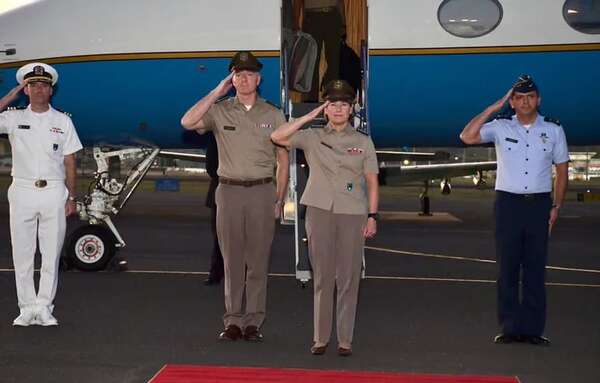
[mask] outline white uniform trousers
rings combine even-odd
[[[52,311],[58,282],[58,265],[66,228],[65,205],[68,195],[64,181],[52,181],[44,188],[35,188],[31,180],[15,179],[8,190],[8,196],[10,208],[10,227],[18,304],[21,309],[35,305],[46,306]],[[41,264],[39,288],[36,295],[34,283],[34,260],[36,248],[36,233],[39,243],[41,258]]]

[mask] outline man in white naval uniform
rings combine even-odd
[[[0,100],[0,130],[0,134],[8,134],[12,150],[12,171],[13,181],[8,191],[10,210],[10,226],[17,295],[20,314],[13,323],[16,327],[38,324],[45,326],[55,326],[59,323],[52,314],[58,279],[58,265],[66,228],[66,217],[76,211],[75,197],[76,162],[74,153],[80,150],[82,146],[69,116],[53,108],[49,102],[59,75],[55,69],[43,63],[32,63],[19,68],[16,76],[19,84]],[[36,234],[39,242],[41,261],[39,289],[36,294],[34,283],[34,258],[36,247]],[[26,107],[3,111],[7,106],[18,98],[22,90],[29,98],[30,104]]]

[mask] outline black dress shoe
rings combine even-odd
[[[325,354],[327,347],[327,345],[319,346],[317,346],[313,345],[310,349],[312,355],[321,355]]]
[[[224,341],[235,341],[240,338],[242,337],[242,332],[240,328],[236,325],[228,325],[225,329],[224,331],[219,334],[218,339]]]
[[[551,343],[549,339],[543,336],[524,336],[524,341],[528,343],[533,345],[544,346],[550,346]]]
[[[257,326],[250,325],[250,326],[245,327],[243,336],[244,340],[251,342],[262,342],[263,340],[263,335],[260,331]]]
[[[337,351],[339,356],[347,357],[352,355],[352,349],[350,348],[338,347]]]
[[[494,337],[493,342],[499,344],[507,344],[515,342],[522,342],[523,340],[521,336],[520,335],[500,333]]]
[[[204,285],[209,286],[216,285],[220,284],[221,278],[216,277],[208,275],[210,276],[208,278],[203,281]]]

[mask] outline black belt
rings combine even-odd
[[[516,199],[533,200],[544,199],[549,198],[551,194],[550,192],[534,193],[522,194],[516,193],[512,193],[498,190],[497,193],[508,196],[508,197]]]
[[[334,11],[336,8],[336,6],[330,6],[328,7],[309,8],[307,8],[304,10],[308,13],[328,13]]]
[[[270,177],[260,179],[252,180],[240,180],[230,179],[222,177],[219,177],[219,183],[223,184],[248,187],[265,184],[271,183],[273,179]]]

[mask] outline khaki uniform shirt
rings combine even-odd
[[[341,132],[337,132],[328,125],[324,128],[307,129],[296,132],[291,138],[289,146],[303,149],[310,168],[310,174],[305,190],[301,199],[302,204],[330,211],[337,214],[368,214],[368,200],[366,188],[365,174],[378,174],[378,165],[374,145],[369,137],[357,131],[348,124]]]
[[[261,99],[257,100],[250,110],[246,110],[245,106],[235,96],[213,104],[202,119],[205,128],[198,132],[212,130],[217,142],[219,165],[217,174],[222,177],[239,180],[251,180],[272,177],[276,164],[276,147],[270,139],[270,134],[278,127],[286,123],[285,118],[281,110]]]

